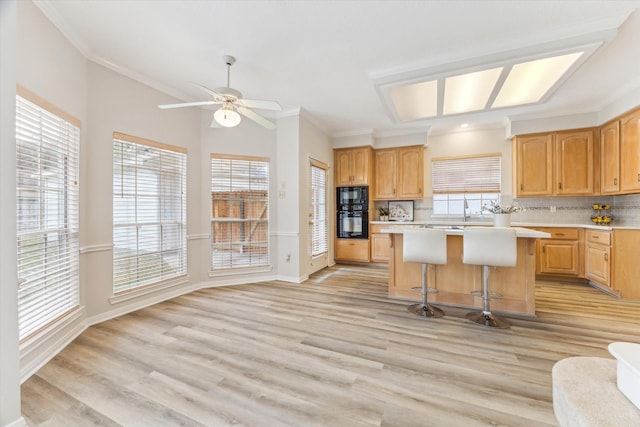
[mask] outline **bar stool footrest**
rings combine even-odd
[[[414,304],[407,307],[407,310],[412,313],[420,316],[427,317],[439,318],[444,316],[444,312],[440,309],[436,307],[429,305],[430,304],[425,305],[418,303],[419,304]]]
[[[434,294],[439,292],[438,289],[430,287],[427,288],[427,293],[430,294]],[[412,286],[411,291],[416,292],[422,292],[422,287],[413,287]]]
[[[504,295],[500,293],[490,291],[489,294],[489,299],[500,299],[504,298]],[[483,292],[480,290],[475,290],[470,292],[471,295],[475,297],[483,297]]]

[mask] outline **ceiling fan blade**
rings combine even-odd
[[[165,104],[157,106],[161,109],[165,109],[178,108],[184,107],[201,106],[212,105],[218,103],[217,101],[200,101],[196,102],[183,103],[169,104]]]
[[[198,87],[214,97],[218,97],[222,96],[221,94],[200,84],[193,82],[191,82],[191,84]]]
[[[277,111],[281,111],[282,109],[279,103],[275,101],[263,100],[240,99],[240,101],[245,107],[261,109],[272,110]]]
[[[268,129],[272,130],[276,128],[276,124],[268,120],[260,115],[245,107],[240,106],[237,107],[237,111],[244,116],[252,120]]]

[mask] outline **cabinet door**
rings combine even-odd
[[[360,148],[351,150],[351,163],[352,185],[369,185],[369,157],[371,152],[369,148]]]
[[[593,161],[594,157],[593,148],[593,131],[586,131],[557,133],[555,143],[555,184],[554,193],[560,195],[592,195],[594,188],[594,174]]]
[[[335,186],[349,186],[352,184],[351,163],[351,152],[348,150],[341,150],[335,152]]]
[[[370,259],[369,254],[369,239],[350,239],[336,238],[335,243],[335,259],[338,260],[352,261],[369,262]]]
[[[395,199],[397,196],[396,188],[397,170],[397,161],[396,150],[392,149],[388,150],[376,150],[375,155],[375,199]]]
[[[423,172],[424,168],[423,151],[423,147],[410,147],[398,149],[398,180],[397,191],[399,199],[421,199],[424,195],[423,191],[424,181]]]
[[[515,166],[516,186],[515,190],[517,195],[522,197],[529,196],[544,196],[551,195],[553,191],[552,186],[552,171],[553,141],[551,133],[544,135],[517,137],[515,142],[516,158]]]
[[[587,243],[586,247],[585,268],[585,274],[586,278],[607,286],[610,286],[610,247],[605,245]]]
[[[602,127],[600,131],[601,172],[601,194],[614,194],[620,192],[620,142],[619,121],[615,121]]]
[[[580,272],[579,267],[579,242],[575,241],[551,240],[542,239],[539,241],[540,247],[540,258],[539,269],[541,274],[560,274],[565,275],[578,276]]]
[[[621,184],[620,189],[623,192],[635,192],[640,190],[640,110],[623,117],[620,121],[620,173],[621,175],[620,180]]]
[[[371,260],[378,262],[388,262],[389,258],[391,239],[389,234],[376,234],[371,234]]]

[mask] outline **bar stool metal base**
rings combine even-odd
[[[440,309],[432,306],[428,304],[424,306],[421,302],[417,304],[413,304],[407,307],[407,310],[412,313],[418,315],[425,317],[429,317],[438,318],[444,316],[444,312]]]
[[[469,320],[473,322],[484,326],[502,329],[510,328],[511,324],[506,320],[502,318],[495,316],[490,312],[480,311],[482,312],[473,312],[467,313],[465,317]]]

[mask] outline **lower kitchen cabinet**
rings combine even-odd
[[[369,241],[368,239],[335,238],[335,254],[334,258],[339,261],[370,262]]]
[[[536,274],[543,275],[558,275],[577,278],[582,276],[583,265],[582,256],[582,250],[584,230],[577,228],[537,228],[538,230],[552,234],[549,239],[538,239],[537,248]]]
[[[638,251],[640,239],[640,230],[636,229],[617,229],[613,231],[611,248],[612,254],[611,259],[611,279],[612,287],[622,298],[640,300],[640,263],[638,260]]]
[[[597,230],[587,229],[585,233],[585,277],[591,281],[607,287],[611,289],[611,232]]]
[[[387,233],[381,233],[381,229],[384,227],[389,228],[389,226],[376,225],[372,225],[370,229],[371,255],[371,262],[388,262],[389,260],[391,243],[392,241],[391,236]]]

